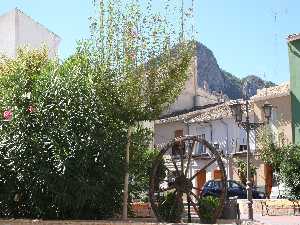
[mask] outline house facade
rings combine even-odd
[[[17,49],[25,46],[31,48],[40,48],[44,46],[48,47],[49,51],[49,57],[53,58],[57,57],[59,44],[61,39],[58,35],[52,32],[42,25],[34,20],[19,9],[16,8],[0,16],[0,53],[9,57],[16,57]]]
[[[227,178],[230,179],[239,180],[239,176],[237,162],[238,159],[245,160],[247,149],[247,139],[245,130],[237,125],[230,109],[230,102],[225,102],[213,106],[209,105],[205,108],[191,112],[155,121],[154,129],[155,131],[155,136],[154,140],[156,145],[161,145],[168,142],[176,137],[187,135],[195,135],[200,136],[212,144],[223,156],[223,162],[226,169]],[[252,153],[252,162],[257,169],[257,174],[254,179],[254,185],[260,189],[265,191],[265,176],[260,174],[264,174],[264,165],[257,155],[256,150],[256,139],[255,132],[251,130],[250,137],[250,150]],[[191,177],[195,174],[212,160],[209,149],[199,143],[194,150],[193,155],[194,159],[190,169],[189,176]],[[196,178],[193,181],[194,186],[201,189],[206,181],[221,178],[221,172],[216,162],[200,173],[198,173]],[[253,104],[250,104],[250,120],[255,121],[255,115],[253,109]],[[172,151],[169,152],[169,157],[172,157]]]
[[[268,130],[272,135],[272,142],[279,146],[281,146],[293,143],[292,117],[291,104],[290,84],[291,83],[287,82],[276,86],[259,90],[258,89],[257,95],[253,96],[251,99],[253,103],[255,118],[259,121],[264,121],[264,113],[262,107],[266,102],[270,103],[273,107],[271,117],[268,124]],[[259,175],[264,176],[266,191],[268,193],[270,193],[274,182],[273,170],[271,166],[264,163],[262,163],[263,167],[263,171],[262,169]],[[260,146],[258,142],[256,148],[258,153],[260,150]]]
[[[251,99],[253,103],[253,108],[255,115],[256,120],[260,121],[264,121],[264,114],[262,106],[267,102],[272,105],[272,114],[269,123],[269,128],[273,135],[273,141],[280,145],[289,144],[293,143],[292,121],[291,102],[290,88],[290,84],[291,83],[287,82],[276,86],[262,89],[258,90],[257,95],[253,96]]]
[[[226,170],[227,178],[238,180],[237,158],[242,157],[247,153],[247,136],[245,130],[236,123],[230,108],[230,102],[225,102],[225,103],[212,107],[207,108],[194,117],[187,121],[190,126],[190,135],[199,135],[213,145],[223,156],[223,162]],[[195,184],[200,188],[204,185],[200,182],[216,179],[220,179],[220,170],[216,163],[207,168],[205,172],[199,173]],[[194,174],[206,164],[207,158],[200,158],[194,162],[195,164],[192,173]],[[255,153],[255,132],[250,132],[250,151]],[[196,150],[196,154],[202,155],[207,153],[208,149],[204,146],[199,146]],[[250,120],[252,121],[254,118],[252,107],[250,107]]]
[[[154,122],[154,145],[160,145],[167,143],[174,138],[186,135],[197,135],[203,137],[222,153],[223,157],[223,162],[225,166],[228,179],[240,180],[239,173],[238,160],[242,160],[246,161],[247,151],[247,139],[245,130],[237,125],[231,111],[230,107],[231,101],[224,102],[216,101],[214,105],[211,104],[203,105],[200,109],[176,115],[164,117]],[[267,126],[268,126],[273,134],[274,139],[273,141],[279,144],[293,143],[290,86],[288,82],[277,86],[258,90],[257,94],[250,99],[250,122],[260,122],[265,121],[263,110],[263,105],[267,102],[273,105],[272,115]],[[256,174],[252,184],[260,190],[270,194],[273,178],[273,172],[271,167],[263,162],[259,156],[259,139],[260,131],[250,131],[250,140],[251,164],[255,166],[256,170]],[[192,176],[207,164],[211,159],[205,146],[200,145],[195,148],[193,154],[195,159],[191,166],[189,175]],[[195,186],[201,189],[204,183],[209,180],[220,178],[220,171],[216,163],[208,167],[205,171],[198,173],[197,178],[193,181]],[[172,151],[169,151],[169,157],[172,157]]]

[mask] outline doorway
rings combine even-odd
[[[202,171],[198,171],[197,178],[197,190],[198,188],[197,192],[198,196],[200,194],[203,187],[206,182],[206,170],[200,170]]]

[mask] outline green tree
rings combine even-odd
[[[148,189],[150,181],[150,171],[152,167],[152,163],[155,157],[158,153],[158,151],[154,149],[148,148],[151,144],[153,136],[152,132],[148,129],[147,129],[140,125],[135,128],[135,131],[132,136],[130,152],[131,154],[131,162],[129,166],[130,181],[129,184],[129,199],[143,199],[148,192]]]
[[[113,216],[120,208],[122,182],[118,179],[123,173],[119,170],[119,166],[122,162],[122,150],[126,140],[126,134],[123,123],[107,114],[100,101],[94,93],[93,83],[89,80],[90,70],[84,55],[74,55],[62,65],[48,59],[47,50],[39,51],[20,50],[16,59],[3,59],[0,64],[3,72],[0,77],[1,105],[2,111],[12,113],[10,121],[2,122],[1,137],[1,161],[0,165],[1,175],[1,215],[10,217],[75,218],[89,219]]]
[[[266,126],[259,130],[258,135],[258,146],[259,146],[258,150],[260,158],[267,164],[271,166],[272,166],[273,170],[278,172],[279,170],[282,159],[282,156],[284,153],[281,146],[285,145],[284,144],[284,141],[283,134],[279,134],[277,138],[275,136],[271,131],[270,127]],[[279,143],[274,142],[275,139],[279,139]]]
[[[0,185],[2,191],[0,195],[0,215],[8,217],[95,219],[110,217],[120,212],[123,182],[119,179],[125,173],[119,168],[124,166],[128,172],[129,147],[131,143],[132,159],[151,159],[152,152],[145,156],[140,152],[147,144],[147,135],[143,129],[136,129],[138,122],[156,118],[177,96],[187,78],[187,70],[192,52],[183,41],[175,46],[176,40],[168,31],[164,37],[166,21],[157,15],[141,17],[137,1],[131,2],[123,9],[120,2],[108,1],[108,5],[100,1],[100,20],[92,23],[93,36],[90,40],[81,42],[73,55],[62,63],[48,59],[47,50],[20,50],[15,59],[2,58],[0,62],[0,105],[6,122],[1,121],[0,142],[0,170],[1,174]],[[135,167],[139,164],[132,163],[132,177],[140,175]],[[143,190],[148,178],[139,185]],[[127,159],[125,162],[124,151],[126,145]]]
[[[242,184],[244,184],[246,187],[247,177],[247,165],[245,161],[241,159],[237,159],[235,163],[236,163],[238,170],[238,175]],[[250,167],[250,174],[252,179],[254,179],[254,177],[256,174],[256,168],[255,166],[251,164]]]
[[[258,137],[260,158],[266,163],[271,166],[279,175],[280,182],[284,183],[293,198],[300,198],[299,168],[300,170],[300,147],[296,145],[286,144],[286,139],[283,133],[279,133],[277,137],[272,134],[267,126],[262,130],[261,130]],[[278,140],[275,143],[276,138]]]
[[[99,20],[93,20],[92,24],[93,36],[89,43],[84,45],[84,51],[88,45],[89,59],[95,69],[96,94],[107,101],[103,102],[105,108],[113,113],[115,117],[124,122],[127,126],[127,142],[125,150],[125,171],[124,186],[123,209],[123,218],[127,220],[128,179],[129,152],[132,136],[131,138],[132,129],[138,123],[142,121],[157,119],[166,107],[174,101],[180,92],[188,76],[187,74],[193,52],[193,42],[186,42],[183,38],[183,30],[177,37],[175,30],[171,28],[167,17],[155,14],[149,9],[145,14],[137,0],[127,1],[126,7],[119,2],[109,1],[98,1],[99,11]],[[179,42],[179,37],[182,37]]]
[[[282,155],[282,161],[280,164],[280,177],[283,182],[288,189],[289,189],[290,193],[293,198],[300,199],[300,150],[300,146],[292,145],[288,145],[283,147],[282,151],[284,152],[284,155]]]

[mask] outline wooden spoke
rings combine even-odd
[[[202,171],[206,169],[210,166],[215,162],[217,161],[217,158],[215,158],[212,160],[200,170],[191,177],[190,180],[192,180]]]
[[[185,149],[181,148],[181,145],[179,150],[180,152],[180,156],[181,170],[181,174],[185,173],[184,172],[184,158],[183,153],[184,155],[184,150]],[[184,145],[184,143],[181,144]]]
[[[198,191],[202,191],[202,189],[194,187],[191,188],[194,189]]]
[[[199,216],[199,211],[197,207],[197,205],[192,199],[189,193],[187,191],[186,195],[187,193],[187,197],[189,201],[192,205],[194,209],[198,216]]]
[[[197,201],[199,202],[200,199],[199,196],[197,196],[194,192],[190,191],[190,192]]]
[[[179,207],[181,205],[182,207],[183,203],[183,193],[181,192],[177,192],[176,200],[178,201],[176,201],[177,203]]]
[[[188,159],[186,167],[184,174],[187,178],[187,176],[188,170],[190,165],[192,154],[193,151],[195,146],[196,146],[196,142],[194,139],[192,146],[189,145],[188,152]]]
[[[171,159],[171,160],[174,166],[178,176],[180,176],[180,172],[176,163],[176,162],[172,156]]]
[[[172,186],[165,188],[161,188],[159,189],[159,193],[161,193],[169,191],[173,189],[175,189],[175,187],[173,186]]]
[[[196,212],[199,216],[200,212],[198,203],[201,198],[200,194],[202,190],[202,187],[193,186],[193,180],[201,173],[211,166],[217,165],[222,172],[223,176],[221,178],[222,182],[226,183],[226,171],[219,152],[207,141],[198,135],[193,136],[187,136],[176,138],[163,147],[153,163],[151,177],[150,181],[149,198],[153,212],[159,222],[169,222],[167,217],[161,211],[162,207],[167,207],[168,212],[174,212],[183,208],[183,199],[187,199],[189,203],[189,209],[193,208],[192,210]],[[206,165],[202,166],[202,168],[197,167],[197,171],[194,174],[190,176],[190,170],[193,165],[193,159],[194,161],[193,153],[197,147],[198,142],[204,144],[212,156],[206,161]],[[214,219],[219,217],[223,209],[226,196],[226,185],[225,190],[221,192],[220,201],[220,206],[213,214]],[[165,177],[158,176],[158,172],[160,172],[161,166],[165,161],[165,166],[164,173]],[[175,218],[180,222],[182,214]],[[174,154],[170,154],[170,148],[174,149]],[[168,194],[172,194],[172,198],[167,199]],[[172,200],[171,202],[167,202],[167,206],[164,202],[168,200]],[[166,159],[164,162],[164,156]]]

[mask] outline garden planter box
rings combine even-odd
[[[132,203],[131,204],[132,210],[134,214],[135,217],[139,217],[143,218],[154,217],[154,215],[152,211],[150,203],[136,202]]]

